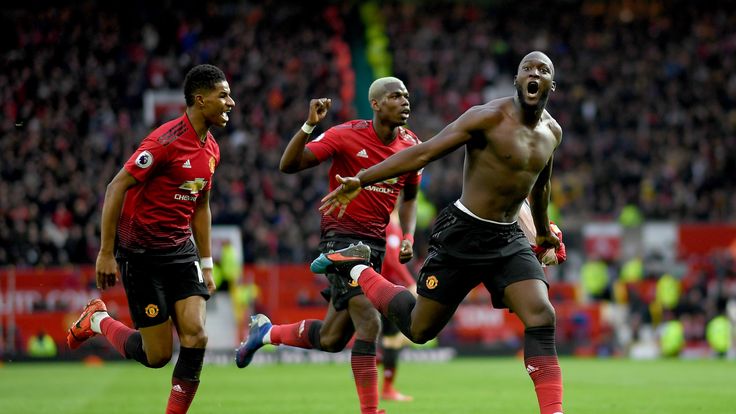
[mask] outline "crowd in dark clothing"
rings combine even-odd
[[[99,242],[99,216],[106,185],[152,126],[144,123],[142,97],[147,90],[180,89],[187,69],[198,63],[213,63],[224,70],[237,105],[226,130],[212,130],[221,147],[222,160],[215,176],[211,199],[214,224],[235,224],[242,229],[246,262],[304,262],[313,256],[319,239],[318,201],[327,191],[327,168],[320,167],[294,175],[280,173],[277,166],[284,146],[305,120],[310,97],[332,97],[331,115],[318,130],[355,117],[355,80],[348,47],[362,31],[352,29],[361,22],[353,7],[330,4],[228,3],[194,3],[178,11],[134,1],[123,7],[96,3],[0,11],[0,110],[0,265],[53,265],[94,262]],[[436,2],[429,5],[400,2],[381,5],[395,74],[404,80],[410,92],[413,110],[410,127],[426,140],[470,106],[513,92],[513,77],[520,57],[533,49],[545,50],[555,63],[557,87],[547,108],[563,127],[563,143],[555,157],[553,201],[567,221],[616,216],[624,205],[637,205],[646,219],[734,221],[736,213],[736,155],[736,76],[734,55],[736,14],[725,5],[666,1],[625,8],[596,1],[568,1],[541,11],[539,5],[487,6]],[[457,198],[462,176],[462,150],[427,167],[421,187],[430,201],[440,208]]]
[[[300,261],[310,255],[318,240],[319,216],[310,210],[325,191],[326,170],[289,177],[277,171],[282,146],[301,125],[308,111],[309,96],[332,96],[332,115],[326,124],[353,116],[350,102],[343,102],[345,70],[337,57],[349,49],[342,40],[341,12],[333,7],[305,14],[306,6],[242,5],[171,15],[151,7],[140,7],[142,16],[88,4],[82,7],[69,6],[52,10],[4,12],[4,22],[16,29],[3,48],[1,84],[4,90],[0,103],[4,111],[0,199],[0,264],[40,265],[93,262],[98,244],[99,215],[106,185],[144,136],[155,126],[143,124],[142,97],[147,89],[180,89],[186,70],[197,63],[215,63],[226,73],[237,105],[226,130],[213,130],[221,148],[221,164],[217,171],[211,204],[215,224],[236,224],[242,228],[247,260]]]
[[[622,8],[621,2],[566,2],[527,15],[515,7],[489,9],[461,4],[439,10],[408,3],[384,7],[392,47],[396,74],[408,83],[416,109],[411,122],[421,135],[429,136],[469,107],[512,92],[512,78],[521,53],[535,49],[546,51],[555,63],[557,87],[547,108],[563,127],[563,143],[555,155],[553,196],[565,219],[615,218],[626,204],[637,205],[646,218],[688,221],[733,221],[736,217],[736,152],[728,149],[736,146],[736,58],[736,36],[732,29],[736,16],[723,5],[668,1],[629,3],[631,8]],[[446,188],[458,187],[456,174],[429,175],[432,200],[442,199]],[[436,171],[460,171],[460,156],[434,165]]]

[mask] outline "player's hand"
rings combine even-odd
[[[344,178],[339,175],[336,175],[336,179],[340,184],[337,188],[327,195],[321,200],[322,203],[319,209],[324,215],[331,215],[337,208],[338,212],[338,219],[342,217],[349,203],[358,196],[362,188],[360,180],[356,177],[348,177]]]
[[[557,264],[560,264],[566,261],[566,249],[565,245],[562,241],[559,246],[555,251],[555,252],[557,259]]]
[[[307,124],[312,125],[316,125],[325,118],[331,106],[331,99],[325,98],[321,98],[317,99],[311,99],[309,107],[309,115],[307,120]]]
[[[546,253],[553,247],[545,247],[538,245],[532,247],[535,254],[540,261],[542,263],[546,265],[554,265],[563,263],[566,259],[566,249],[564,244],[562,241],[562,233],[558,226],[554,222],[550,222],[549,228],[552,235],[557,238],[559,244],[554,249],[555,257],[551,257]]]
[[[546,249],[557,249],[560,244],[560,240],[556,234],[550,229],[546,234],[537,234],[536,239],[536,246],[541,249],[541,248]]]
[[[96,285],[99,290],[104,290],[115,285],[118,278],[118,267],[113,253],[106,253],[100,252],[97,257],[95,270],[96,272]]]
[[[211,296],[216,289],[216,285],[214,281],[213,274],[213,269],[202,269],[202,273],[205,284]]]
[[[560,264],[566,261],[566,250],[565,245],[563,242],[563,238],[561,229],[557,226],[554,222],[550,221],[550,229],[553,233],[558,238],[560,242],[559,246],[555,249],[555,253],[557,258],[557,264]]]
[[[411,241],[405,239],[401,241],[399,253],[399,260],[401,264],[406,263],[410,261],[413,257],[413,247]]]

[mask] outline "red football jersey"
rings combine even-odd
[[[201,192],[210,190],[215,169],[220,159],[219,147],[209,131],[204,145],[200,140],[186,115],[168,122],[159,127],[147,136],[123,167],[139,182],[127,191],[118,227],[118,242],[121,247],[132,249],[138,248],[155,249],[171,248],[183,244],[191,235],[190,225],[197,199]]]
[[[329,187],[331,192],[338,185],[335,175],[352,176],[382,161],[395,153],[419,143],[415,134],[406,128],[400,127],[396,139],[387,145],[378,138],[369,120],[354,120],[331,128],[306,145],[320,162],[332,157],[332,162],[329,172]],[[421,177],[421,171],[415,171],[371,185],[364,187],[358,197],[349,204],[343,217],[338,220],[335,215],[322,216],[321,228],[323,235],[331,231],[337,234],[369,237],[383,240],[385,236],[385,229],[398,196],[406,183],[419,184]]]
[[[401,263],[399,259],[400,248],[403,237],[402,230],[399,224],[392,221],[387,225],[386,232],[386,250],[382,266],[381,275],[389,281],[395,284],[407,287],[416,283],[406,265]]]

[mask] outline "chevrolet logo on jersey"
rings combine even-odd
[[[204,188],[207,183],[206,179],[200,178],[195,178],[197,179],[184,182],[179,188],[180,189],[186,190],[190,191],[190,194],[198,194],[200,190]]]

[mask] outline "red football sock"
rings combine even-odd
[[[115,349],[124,357],[129,357],[126,353],[125,346],[126,340],[137,331],[110,317],[106,317],[100,323],[100,329],[102,334]]]
[[[389,304],[394,297],[400,293],[408,290],[402,286],[396,285],[390,282],[370,267],[362,271],[358,280],[359,284],[363,290],[364,294],[381,314],[387,315]]]
[[[204,360],[205,352],[205,348],[191,348],[182,346],[173,372],[171,381],[172,387],[167,405],[166,414],[185,414],[188,410],[196,394],[200,381],[199,379]]]
[[[540,414],[553,414],[558,412],[562,412],[562,378],[557,356],[539,356],[525,359],[526,368],[535,385],[535,390],[540,408]]]
[[[183,380],[179,378],[172,378],[172,387],[166,410],[166,414],[186,414],[193,400],[199,385],[199,381],[194,382]]]
[[[525,330],[525,341],[524,360],[525,366],[534,384],[540,409],[540,414],[562,413],[563,388],[561,371],[556,353],[555,340],[555,326],[530,327]]]
[[[356,339],[351,354],[351,365],[353,373],[360,404],[360,410],[361,414],[376,414],[378,403],[378,374],[376,364],[375,343],[363,340]]]
[[[318,320],[311,319],[309,320],[303,320],[297,323],[291,324],[273,325],[271,329],[270,336],[271,343],[275,345],[279,345],[283,344],[306,349],[311,349],[315,348],[311,342],[309,336],[310,327],[316,322],[322,322]]]

